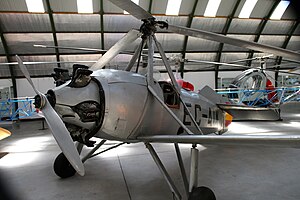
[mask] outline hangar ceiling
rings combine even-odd
[[[98,52],[74,50],[68,49],[38,48],[32,45],[37,44],[57,46],[81,47],[107,50],[132,28],[138,29],[142,25],[140,21],[127,14],[107,0],[92,0],[93,9],[92,13],[78,13],[76,0],[42,0],[45,12],[41,13],[29,12],[25,0],[0,0],[0,63],[15,62],[16,53],[25,61],[35,61],[39,62],[50,61],[95,61],[102,55]],[[182,0],[178,16],[165,15],[168,0],[140,0],[139,5],[152,14],[159,20],[167,21],[175,25],[184,26],[223,34],[237,38],[280,47],[292,50],[298,51],[300,46],[300,26],[295,10],[295,6],[290,5],[279,20],[269,19],[281,0],[258,0],[251,13],[250,18],[238,18],[246,0],[221,0],[215,17],[205,17],[204,14],[209,0]],[[159,30],[156,36],[169,56],[180,55],[187,59],[210,61],[225,62],[248,59],[238,64],[250,66],[258,65],[258,61],[251,61],[250,58],[266,55],[268,53],[262,53],[206,40],[188,37]],[[183,71],[208,71],[237,70],[237,68],[222,66],[182,63]],[[29,73],[34,77],[50,76],[57,64],[44,64],[42,65],[28,65]],[[20,71],[16,66],[0,65],[0,78],[23,77]],[[296,67],[300,64],[286,61],[280,57],[273,56],[268,62],[268,67],[282,64],[281,68],[291,68]],[[127,54],[120,54],[115,60],[111,62],[109,67],[120,67],[132,57]],[[138,41],[127,47],[126,51],[133,51]],[[71,68],[71,64],[62,63],[59,67]]]

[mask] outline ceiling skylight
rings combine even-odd
[[[27,6],[28,12],[39,12],[44,13],[45,11],[44,6],[42,0],[26,0],[26,4]]]
[[[290,3],[290,1],[284,0],[282,0],[278,5],[272,14],[270,18],[271,19],[275,19],[280,20],[282,16],[286,10]]]
[[[241,18],[249,18],[258,0],[246,0],[246,2],[245,2],[241,11],[238,17]]]
[[[139,5],[139,0],[130,0],[137,5]],[[124,14],[130,14],[128,12],[124,10]]]
[[[204,13],[204,16],[209,17],[215,17],[218,9],[220,5],[221,0],[209,0],[208,4],[207,5],[206,9]]]
[[[168,15],[178,15],[179,13],[180,8],[182,0],[168,0],[168,2],[166,12],[165,14]]]
[[[77,0],[77,7],[78,13],[93,13],[93,4],[92,0]]]

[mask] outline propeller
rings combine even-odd
[[[293,51],[272,46],[249,41],[242,40],[211,32],[195,29],[179,26],[172,25],[168,24],[167,29],[171,32],[188,36],[200,38],[208,40],[216,41],[218,42],[232,45],[262,52],[266,52],[294,60],[300,61],[300,53]],[[125,10],[133,16],[141,20],[146,19],[153,18],[153,16],[142,8],[134,3],[130,0],[108,0],[120,8]]]
[[[19,56],[16,56],[19,66],[24,75],[32,87],[36,94],[40,96],[41,100],[41,109],[56,141],[63,153],[66,157],[70,163],[77,172],[79,174],[82,176],[85,174],[84,167],[79,155],[79,154],[68,131],[60,117],[58,115],[52,107],[49,102],[46,96],[37,90],[33,83],[28,71],[26,67],[23,63]]]

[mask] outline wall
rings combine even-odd
[[[17,85],[17,89],[18,97],[33,97],[36,95],[30,84],[28,83],[27,79],[23,78],[25,79],[17,79],[16,81]],[[54,80],[52,77],[46,77],[44,78],[32,78],[33,83],[37,89],[38,90],[43,93],[45,93],[50,89],[55,87]]]

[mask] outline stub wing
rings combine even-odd
[[[257,146],[286,147],[300,148],[300,135],[289,135],[281,136],[283,135],[278,136],[268,135],[250,136],[220,135],[163,135],[158,135],[154,136],[148,136],[138,137],[138,139],[144,142],[157,143],[188,143],[192,144],[211,145],[227,145],[242,146],[253,145]]]
[[[250,120],[268,121],[273,120],[279,120],[280,118],[280,109],[278,108],[272,108],[258,107],[254,107],[243,105],[222,104],[217,104],[219,108],[229,113],[229,114],[233,116],[233,121]]]

